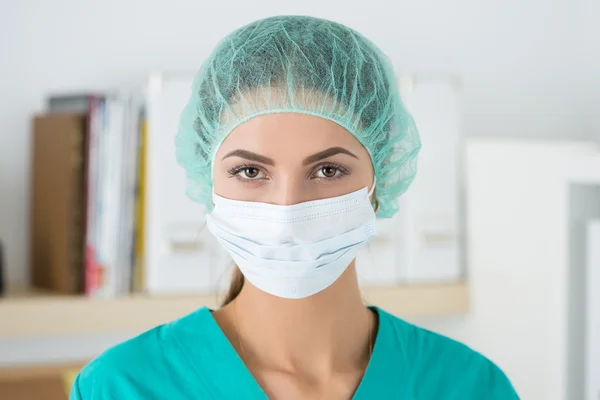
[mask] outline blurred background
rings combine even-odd
[[[600,398],[600,110],[600,6],[597,0],[519,0],[320,1],[284,2],[268,0],[215,2],[184,0],[109,0],[94,2],[87,0],[0,2],[0,297],[0,398],[64,399],[77,368],[108,347],[157,324],[172,320],[206,304],[215,307],[227,279],[229,263],[203,228],[202,208],[185,199],[183,171],[175,164],[173,141],[179,113],[188,99],[193,75],[220,39],[234,29],[259,18],[283,14],[311,15],[342,22],[370,38],[391,58],[396,70],[401,92],[423,135],[422,163],[415,184],[401,201],[401,212],[394,219],[380,222],[379,237],[359,257],[358,268],[366,299],[416,324],[464,342],[502,367],[523,399],[591,400]]]

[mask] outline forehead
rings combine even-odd
[[[336,123],[321,117],[296,113],[278,113],[264,115],[255,117],[235,128],[224,141],[217,152],[216,159],[221,155],[237,149],[242,149],[256,152],[274,159],[304,157],[334,146],[344,147],[351,151],[359,153],[368,157],[368,153],[356,138],[344,128]]]

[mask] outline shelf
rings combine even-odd
[[[68,335],[93,334],[105,332],[141,332],[160,324],[174,320],[204,306],[216,309],[220,299],[218,295],[155,297],[137,295],[111,299],[92,299],[81,296],[68,296],[26,292],[22,293],[12,293],[0,299],[0,339]],[[450,284],[422,285],[411,285],[394,287],[364,288],[363,295],[366,302],[380,307],[393,314],[403,317],[426,315],[437,315],[460,314],[468,310],[468,285],[464,282]]]
[[[5,399],[26,399],[67,400],[72,385],[76,375],[85,363],[84,362],[77,364],[72,364],[36,365],[13,367],[0,367],[0,398]]]

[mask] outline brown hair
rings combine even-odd
[[[244,277],[242,273],[239,268],[235,266],[233,271],[231,280],[230,285],[225,298],[223,301],[222,306],[224,306],[230,303],[238,296],[241,291],[244,284]]]

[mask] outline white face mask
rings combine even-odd
[[[220,243],[229,253],[247,280],[261,290],[279,297],[296,299],[308,297],[325,289],[334,283],[357,255],[359,250],[375,233],[375,213],[370,202],[371,191],[364,189],[342,196],[285,206],[262,203],[230,200],[214,195],[215,208],[207,217],[207,226]]]

